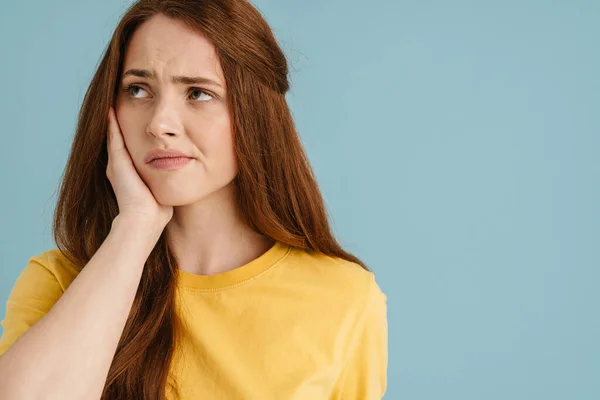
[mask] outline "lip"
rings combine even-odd
[[[192,161],[192,158],[186,157],[166,157],[164,158],[157,158],[148,163],[151,168],[159,170],[166,170],[171,171],[176,170],[182,168],[190,162]]]
[[[168,149],[156,148],[148,152],[144,160],[147,164],[157,159],[172,158],[186,158],[190,159],[193,158],[184,153],[178,150],[174,149]]]

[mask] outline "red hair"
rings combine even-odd
[[[136,28],[154,15],[161,14],[184,23],[209,39],[216,49],[228,87],[227,99],[232,121],[235,149],[239,170],[234,182],[240,211],[247,224],[261,234],[294,247],[317,252],[354,262],[369,270],[359,259],[343,250],[332,234],[324,202],[293,121],[285,96],[289,88],[287,61],[266,21],[253,5],[245,0],[140,0],[133,4],[119,22],[87,91],[79,114],[77,128],[61,186],[53,224],[54,237],[58,247],[74,264],[83,268],[103,243],[118,212],[116,197],[106,176],[107,157],[106,138],[108,109],[114,104],[122,71],[122,64],[128,44]],[[136,399],[157,400],[164,397],[170,363],[179,330],[174,303],[177,263],[170,251],[163,232],[147,260],[139,287],[107,377],[102,399]]]

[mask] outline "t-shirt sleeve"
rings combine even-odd
[[[346,363],[335,387],[331,400],[380,400],[386,391],[387,381],[388,345],[387,298],[375,281],[373,274],[366,301],[365,313],[362,325],[354,340]]]
[[[48,269],[49,261],[49,252],[30,258],[26,266],[18,277],[9,295],[6,305],[5,317],[0,323],[4,329],[0,341],[0,356],[6,352],[11,345],[50,310],[64,292],[55,275]]]

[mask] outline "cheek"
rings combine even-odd
[[[212,165],[218,165],[219,168],[226,168],[235,163],[235,155],[233,134],[231,126],[228,120],[224,120],[212,125],[199,140],[200,149],[205,153],[205,155]]]
[[[231,169],[237,169],[236,156],[234,146],[233,133],[229,130],[224,132],[220,139],[220,147],[223,167]]]
[[[143,144],[140,142],[143,140],[142,129],[139,123],[139,116],[137,116],[133,113],[127,110],[117,102],[115,109],[120,130],[125,143],[125,145],[133,161],[136,166],[143,161],[145,154],[139,153],[143,151]]]

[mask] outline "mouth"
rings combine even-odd
[[[164,157],[155,157],[151,159],[147,162],[149,163],[153,162],[157,160],[176,159],[191,159],[191,157],[183,156],[166,156]]]
[[[149,163],[153,162],[158,159],[179,158],[192,158],[185,153],[177,149],[169,149],[155,148],[148,153],[145,158],[145,162]]]
[[[173,170],[177,170],[185,166],[193,160],[192,158],[188,157],[179,156],[177,157],[168,157],[156,158],[149,162],[150,167],[154,169],[161,170],[167,170],[171,171]]]

